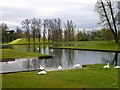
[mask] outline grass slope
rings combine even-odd
[[[14,40],[8,44],[15,44],[23,40],[21,39],[23,38],[19,38],[15,40]]]
[[[113,68],[108,69],[106,70],[102,68],[104,66],[97,64],[99,65],[88,66],[84,68],[80,69],[76,69],[60,71],[55,71],[49,72],[45,75],[37,75],[37,73],[38,71],[27,72],[23,72],[8,74],[3,74],[2,77],[2,82],[3,88],[117,88],[118,86],[118,70]]]
[[[11,41],[13,42],[7,43],[10,44],[27,44],[28,42],[27,38],[18,38],[18,39]],[[33,44],[33,38],[31,38],[30,41],[31,44]],[[38,38],[35,39],[36,43],[37,45],[39,41],[38,42]],[[40,39],[40,42],[43,43],[43,39]],[[47,42],[47,40],[44,41]]]
[[[0,49],[0,56],[1,54],[0,59],[6,59],[7,61],[7,58],[23,58],[36,57],[44,57],[48,56],[48,55],[37,53],[39,52],[30,52],[26,51],[26,47],[28,46],[25,45],[13,45],[13,47],[12,45],[13,49]],[[31,47],[32,48],[33,48],[32,44]],[[38,47],[37,45],[36,48]]]

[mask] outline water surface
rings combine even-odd
[[[104,52],[88,51],[75,50],[57,49],[52,49],[54,50],[47,48],[43,49],[42,47],[41,52],[41,53],[51,55],[54,57],[50,59],[46,59],[30,58],[16,59],[12,61],[4,62],[0,62],[0,66],[2,63],[2,71],[0,71],[0,73],[9,72],[23,71],[34,70],[39,69],[39,65],[41,65],[47,70],[57,70],[57,68],[60,64],[63,68],[63,69],[67,69],[74,68],[72,67],[76,64],[86,65],[87,64],[106,64],[109,60],[111,64],[112,63],[116,65],[120,65],[120,53],[117,53],[117,60],[115,60],[116,53],[108,52]]]

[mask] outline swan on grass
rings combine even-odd
[[[55,50],[51,49],[50,51],[53,52]]]
[[[106,69],[110,68],[109,62],[108,61],[107,65],[103,66],[104,69]]]
[[[72,67],[75,68],[81,68],[83,67],[79,64],[76,64]]]
[[[44,67],[43,68],[41,64],[39,67],[40,70],[45,70]]]
[[[36,49],[39,50],[39,48]]]
[[[42,75],[47,74],[47,71],[44,70],[37,73],[38,74]]]
[[[113,68],[120,69],[120,66],[116,66]]]
[[[58,68],[60,70],[62,70],[62,66],[59,65]]]

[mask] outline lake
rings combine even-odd
[[[60,64],[63,68],[64,69],[69,69],[74,68],[72,67],[76,64],[86,65],[91,64],[105,64],[109,61],[112,64],[116,65],[120,65],[120,53],[105,52],[89,51],[74,50],[62,49],[53,49],[46,47],[48,48],[41,49],[41,53],[46,54],[54,56],[53,57],[49,59],[30,58],[16,59],[11,61],[5,62],[0,62],[0,65],[2,65],[2,70],[0,70],[0,73],[10,72],[25,71],[34,70],[39,69],[39,65],[42,65],[45,69],[49,71],[56,70],[57,70],[57,69]]]

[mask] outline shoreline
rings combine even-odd
[[[120,53],[120,51],[112,50],[103,50],[91,49],[86,49],[74,48],[67,48],[61,47],[63,48],[55,47],[51,47],[49,48],[56,49],[65,49],[74,50],[78,50],[89,51],[93,51],[106,52],[113,52]]]
[[[59,69],[47,70],[45,71],[50,72],[53,71],[51,72],[58,71],[71,70],[78,69],[83,69],[88,66],[93,66],[98,64],[86,64],[81,66],[83,67],[81,68],[68,68],[60,70]],[[29,72],[36,71],[40,71],[40,69],[30,69],[32,70],[27,70],[17,71],[5,72],[0,72],[0,74],[9,74],[16,73]],[[99,63],[99,65],[100,65],[100,64]],[[102,65],[102,64],[101,63],[101,65]]]
[[[14,61],[16,59],[22,59],[20,58],[2,58],[1,60],[0,58],[0,62],[1,62]],[[29,58],[33,58],[46,59],[54,57],[50,55],[46,56],[42,56],[36,57],[27,57]]]

